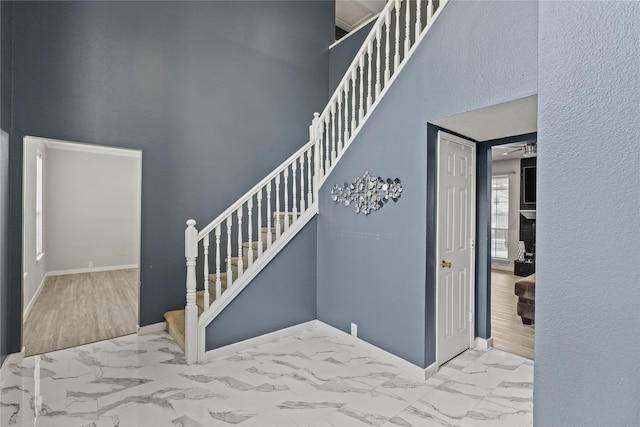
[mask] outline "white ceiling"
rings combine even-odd
[[[386,3],[386,0],[335,0],[335,21],[337,26],[348,32],[352,31],[369,20],[383,9]]]
[[[433,124],[481,142],[506,137],[531,133],[537,131],[537,94],[527,97],[443,118],[431,121]]]

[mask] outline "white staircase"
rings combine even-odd
[[[319,188],[391,85],[417,45],[445,6],[446,1],[442,0],[434,6],[434,1],[391,0],[386,5],[348,70],[322,113],[316,113],[311,125],[309,141],[294,154],[209,224],[198,231],[194,220],[188,220],[185,234],[185,254],[187,267],[186,292],[186,309],[166,313],[167,329],[184,348],[187,364],[204,361],[206,349],[205,337],[206,328],[303,227],[317,212]],[[202,259],[203,282],[197,292],[196,268],[198,256]]]

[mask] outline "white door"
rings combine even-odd
[[[438,146],[438,182],[437,269],[437,344],[438,364],[441,365],[470,347],[473,339],[473,311],[472,298],[474,278],[475,197],[475,144],[471,142],[439,131]]]

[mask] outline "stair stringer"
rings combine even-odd
[[[215,318],[221,314],[224,310],[252,281],[270,262],[278,253],[284,249],[287,245],[306,225],[311,219],[317,215],[318,211],[316,201],[311,206],[290,225],[263,255],[256,260],[252,265],[245,270],[243,275],[234,281],[232,287],[228,289],[199,316],[197,333],[198,350],[197,357],[198,363],[203,363],[206,359],[206,331],[207,327]]]

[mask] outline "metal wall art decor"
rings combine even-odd
[[[385,180],[380,177],[372,177],[368,171],[361,177],[357,177],[351,184],[345,183],[341,186],[335,184],[331,191],[331,197],[334,203],[349,206],[354,203],[356,213],[362,213],[367,216],[373,211],[377,211],[386,203],[390,200],[397,202],[403,190],[399,178],[392,179],[388,178]]]

